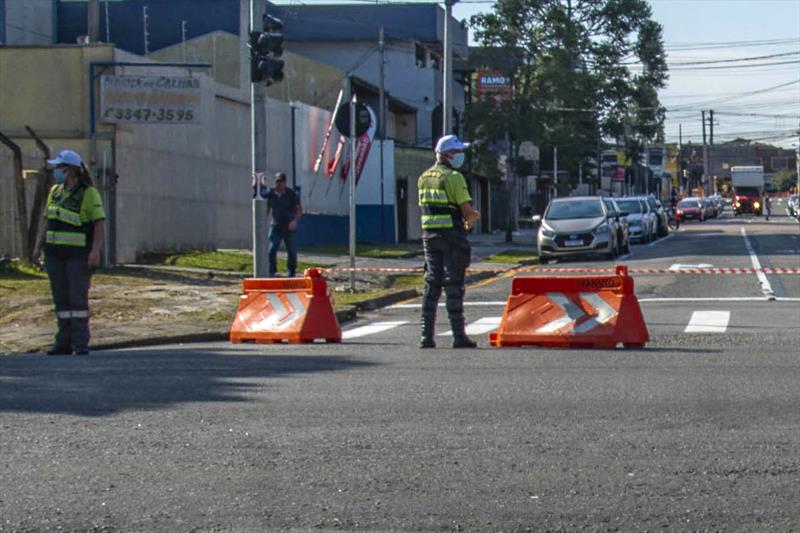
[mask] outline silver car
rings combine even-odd
[[[533,221],[540,224],[537,239],[537,244],[540,261],[558,257],[588,255],[601,255],[607,258],[613,258],[618,255],[620,247],[618,241],[620,218],[619,212],[610,212],[600,197],[571,197],[555,199],[548,204],[543,217],[534,216]]]
[[[651,242],[654,238],[656,230],[656,225],[655,214],[650,212],[647,204],[644,200],[634,197],[625,197],[616,199],[618,205],[621,210],[628,213],[629,234],[630,240],[644,243]]]

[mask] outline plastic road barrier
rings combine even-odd
[[[230,341],[234,343],[248,342],[263,343],[273,343],[286,342],[294,344],[312,342],[319,340],[338,343],[342,338],[341,329],[333,309],[330,291],[319,269],[307,269],[302,278],[255,278],[245,279],[243,283],[243,293],[230,332]]]
[[[500,326],[489,338],[490,345],[497,347],[509,347],[531,345],[550,347],[571,347],[614,348],[620,343],[626,348],[643,347],[650,339],[638,301],[634,294],[634,283],[625,266],[617,266],[614,275],[598,276],[552,276],[518,277],[513,280],[511,294],[508,298]]]

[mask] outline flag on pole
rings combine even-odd
[[[340,89],[334,109],[331,115],[331,118],[324,137],[323,143],[313,168],[314,173],[318,173],[322,164],[323,158],[328,146],[339,108],[343,98],[343,90]],[[332,172],[329,171],[329,176],[332,176]],[[337,157],[339,151],[337,147]]]

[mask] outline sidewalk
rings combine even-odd
[[[225,340],[241,293],[241,282],[249,273],[158,265],[124,265],[117,268],[101,271],[93,279],[90,296],[92,315],[93,350],[160,344]],[[8,293],[0,299],[4,317],[0,322],[0,354],[37,351],[47,347],[52,340],[55,324],[46,278],[34,280],[32,291],[27,293]],[[508,250],[526,250],[535,256],[535,232],[524,230],[514,235],[513,243],[505,243],[505,234],[470,235],[474,256],[468,283],[492,277],[515,266],[507,263],[493,263],[485,259]],[[391,287],[389,276],[403,273],[356,272],[356,287],[358,291],[373,290],[376,295],[357,304],[339,308],[336,313],[340,323],[345,323],[364,311],[375,309],[419,296],[419,289],[411,279],[410,285]],[[408,269],[408,275],[418,276],[424,260],[420,255],[408,258],[383,259],[356,257],[356,267],[374,269]],[[350,266],[349,256],[321,254],[309,255],[301,252],[301,260],[312,264],[346,268]],[[350,272],[329,272],[326,277],[335,297],[349,288]]]

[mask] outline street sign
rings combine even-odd
[[[200,79],[187,76],[122,76],[102,75],[100,86],[100,120],[104,123],[195,124],[200,123],[201,87]]]
[[[357,138],[364,135],[368,130],[372,122],[369,110],[364,103],[358,102],[356,105],[356,120],[355,133]],[[340,134],[346,137],[350,137],[350,103],[348,102],[339,106],[336,114],[335,125]]]
[[[510,75],[501,71],[493,70],[479,70],[477,73],[477,83],[476,85],[478,93],[482,94],[487,93],[511,93],[513,89],[513,81]]]

